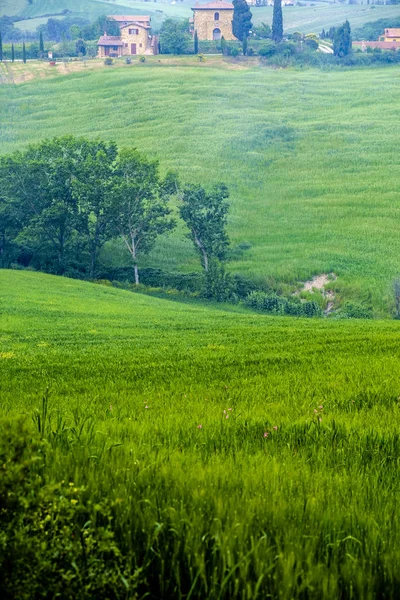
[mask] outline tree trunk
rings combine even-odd
[[[205,271],[208,272],[208,257],[203,245],[195,232],[194,231],[194,236],[195,242],[199,248],[202,254],[203,258],[203,263]]]
[[[138,285],[139,283],[139,275],[138,266],[136,260],[136,250],[135,239],[133,235],[131,238],[132,245],[131,248],[131,253],[134,263],[134,270],[135,284]]]

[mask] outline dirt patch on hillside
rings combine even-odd
[[[333,273],[325,274],[327,273],[323,273],[315,276],[313,278],[303,283],[303,288],[295,294],[305,291],[312,293],[316,290],[320,291],[325,299],[327,300],[327,305],[325,310],[325,314],[329,314],[334,308],[335,296],[334,292],[330,288],[326,289],[327,284],[331,283],[337,279],[337,276]]]

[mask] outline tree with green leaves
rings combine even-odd
[[[187,185],[183,190],[181,196],[180,216],[186,224],[189,230],[188,236],[192,241],[201,258],[201,263],[205,271],[208,272],[211,261],[215,259],[224,260],[229,246],[229,239],[226,231],[227,217],[229,205],[226,201],[229,196],[228,188],[224,184],[215,185],[209,193],[201,185]]]
[[[247,0],[233,0],[234,11],[233,15],[232,26],[232,31],[235,37],[241,41],[246,37],[247,38],[252,27],[252,14],[246,1]]]
[[[132,259],[134,270],[135,283],[139,285],[139,273],[138,260],[153,248],[158,236],[171,231],[176,225],[168,205],[170,197],[177,192],[177,181],[175,176],[169,172],[163,181],[159,175],[157,162],[148,159],[134,149],[123,149],[119,154],[115,169],[114,181],[111,192],[112,208],[112,218],[111,223],[114,234],[119,236],[123,241]]]
[[[222,55],[225,55],[226,53],[226,41],[224,37],[225,36],[222,36],[220,42],[221,47],[221,51]]]
[[[160,29],[159,40],[161,53],[178,55],[187,53],[191,43],[191,38],[188,32],[189,30],[189,25],[187,20],[180,22],[174,19],[169,18],[164,21]]]
[[[12,42],[11,49],[11,61],[14,62],[15,60],[15,50],[14,45]]]
[[[43,55],[45,51],[44,46],[43,34],[41,30],[40,32],[39,39],[39,52]]]
[[[338,57],[342,58],[346,56],[351,53],[352,49],[352,41],[350,23],[346,20],[342,26],[336,28],[335,31],[333,41],[333,47],[334,55]]]
[[[199,48],[198,41],[198,37],[197,30],[195,30],[194,35],[194,54],[197,55],[198,53]]]
[[[110,165],[114,161],[116,153],[115,145],[75,138],[71,135],[44,141],[36,145],[31,145],[25,150],[0,158],[0,188],[4,199],[12,210],[13,219],[19,222],[19,232],[16,240],[25,253],[33,256],[36,267],[58,274],[63,274],[72,267],[86,271],[86,256],[92,254],[96,258],[99,248],[104,241],[102,224],[109,215],[103,215],[104,209],[101,205],[106,194],[102,187],[107,188],[107,179],[104,175],[105,154]],[[97,186],[89,192],[84,188],[79,188],[79,181]]]
[[[92,142],[83,139],[78,142],[82,144],[82,159],[76,169],[76,175],[72,183],[73,195],[78,201],[82,223],[80,231],[82,238],[85,238],[85,246],[88,250],[90,263],[89,274],[91,278],[95,277],[99,252],[107,240],[111,238],[110,227],[112,206],[111,191],[113,187],[114,166],[118,153],[116,143]]]
[[[272,39],[277,43],[281,43],[283,36],[283,21],[282,4],[282,0],[274,0],[273,9],[272,32]]]
[[[243,37],[242,44],[242,50],[244,57],[247,53],[248,43],[247,37]]]
[[[0,31],[0,62],[4,61],[3,60],[3,52],[2,35]]]
[[[25,42],[23,42],[22,55],[23,63],[25,64],[27,62],[27,58]]]

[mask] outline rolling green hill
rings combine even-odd
[[[395,322],[350,322],[272,318],[209,306],[184,305],[105,287],[40,274],[2,270],[0,274],[0,396],[2,485],[13,489],[12,535],[3,534],[0,568],[8,558],[8,569],[0,569],[0,584],[8,576],[13,598],[29,583],[29,589],[73,597],[178,598],[236,600],[255,600],[267,597],[325,599],[394,597],[399,581],[398,568],[400,532],[396,511],[399,492],[398,463],[400,454],[399,407],[400,375],[399,324]]]
[[[102,0],[34,0],[31,5],[25,0],[0,0],[0,14],[17,15],[26,17],[30,19],[45,14],[58,13],[66,8],[70,10],[72,15],[84,17],[94,20],[98,16],[105,14],[151,14],[154,29],[158,29],[161,23],[166,17],[185,18],[192,16],[191,6],[193,2],[185,0],[172,4],[166,1],[148,2],[137,0],[118,0],[112,3]],[[321,33],[322,29],[342,24],[348,18],[353,29],[361,26],[365,23],[382,18],[392,18],[400,16],[400,5],[377,5],[371,6],[364,4],[330,4],[324,3],[317,3],[313,6],[295,7],[284,7],[284,30],[290,33],[296,31]],[[253,23],[258,24],[263,22],[272,23],[272,7],[252,7]],[[18,28],[30,30],[35,29],[29,21],[23,21],[18,24]]]
[[[326,72],[316,71],[275,70],[260,67],[256,61],[249,67],[240,62],[220,62],[216,69],[212,58],[201,64],[189,57],[174,61],[172,66],[156,57],[143,64],[122,65],[54,79],[37,80],[26,84],[0,87],[1,153],[10,152],[36,139],[69,133],[115,140],[121,145],[134,146],[160,160],[161,169],[176,169],[184,180],[209,184],[224,180],[231,190],[231,209],[229,231],[234,246],[246,241],[248,250],[235,253],[230,269],[255,278],[296,283],[318,273],[334,271],[338,276],[337,292],[374,305],[377,314],[386,314],[390,307],[391,283],[399,271],[400,242],[397,205],[398,157],[396,144],[388,142],[396,137],[398,69],[380,69]],[[181,231],[161,241],[145,264],[172,270],[192,270],[198,268],[198,260]]]

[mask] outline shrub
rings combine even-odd
[[[246,300],[246,305],[253,309],[274,314],[309,317],[309,318],[313,317],[322,316],[322,311],[318,304],[315,301],[301,302],[297,299],[290,299],[274,294],[269,294],[260,291],[256,291],[250,293]]]
[[[83,487],[77,487],[71,482],[49,483],[44,481],[42,474],[44,463],[51,458],[51,446],[32,434],[23,422],[2,421],[1,425],[0,454],[0,590],[1,598],[53,598],[57,597],[86,599],[103,597],[114,598],[126,597],[127,589],[132,586],[133,579],[114,537],[112,526],[115,510],[113,502],[98,500],[94,503]]]
[[[259,49],[258,54],[263,57],[270,57],[272,56],[276,53],[277,49],[277,45],[273,42],[271,41],[267,41],[264,46]]]
[[[240,52],[240,50],[236,47],[235,46],[230,49],[230,56],[234,57],[232,58],[237,58],[239,56]]]
[[[104,65],[109,66],[111,66],[113,63],[113,59],[111,57],[107,57],[104,61]]]
[[[366,306],[356,302],[350,301],[346,301],[344,304],[342,309],[339,314],[339,318],[366,319],[372,319],[372,312],[370,308]]]
[[[143,63],[145,62],[145,57],[144,56],[140,56],[139,61]]]
[[[127,57],[125,60],[125,63],[129,65],[130,63],[131,65],[132,61],[131,57]]]

